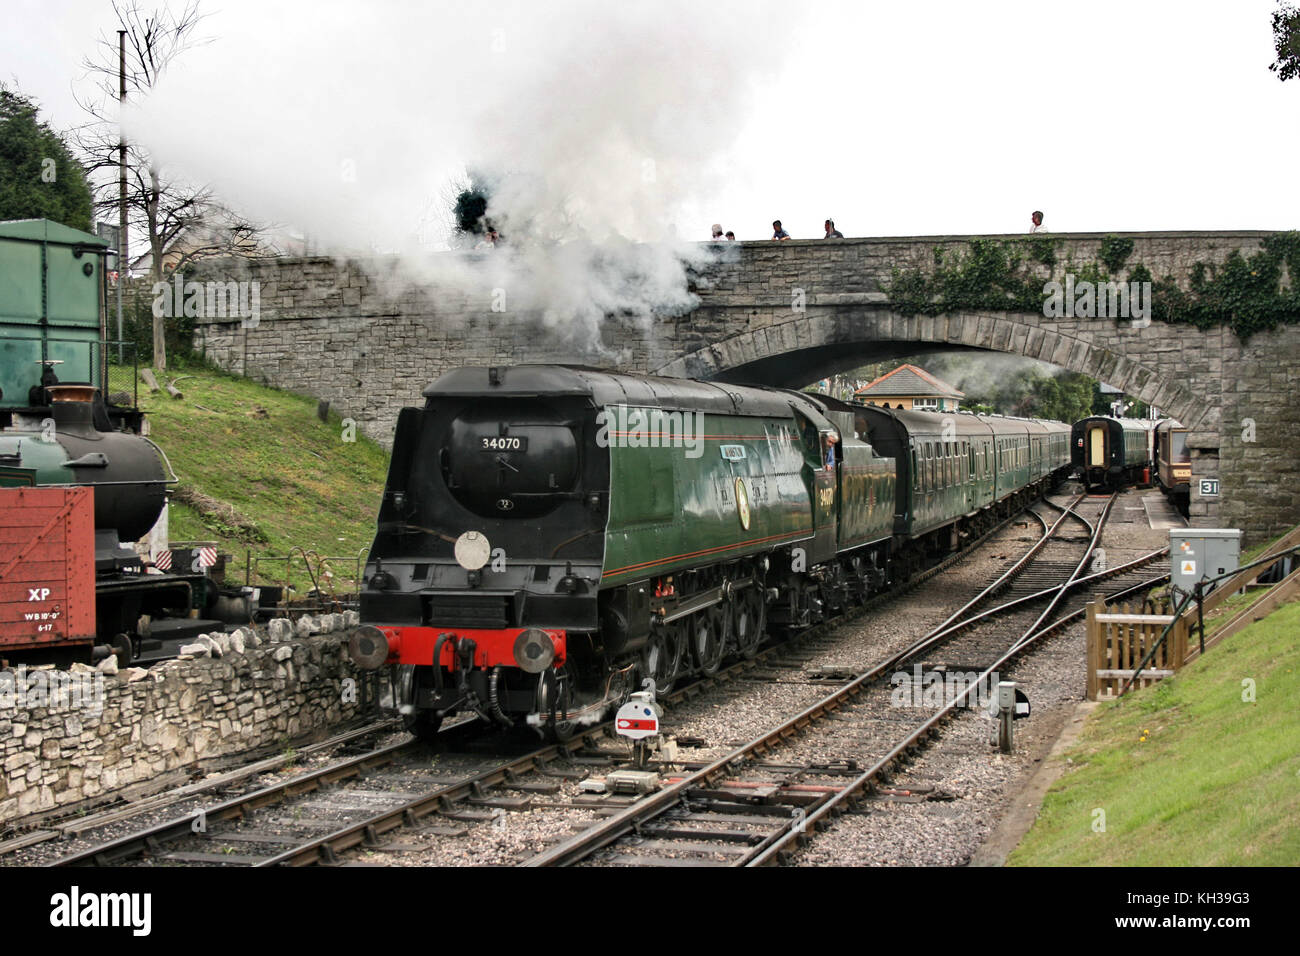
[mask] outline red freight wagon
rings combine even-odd
[[[88,650],[96,636],[96,611],[93,489],[89,487],[61,488],[0,488],[0,658],[8,651],[55,647],[81,647]]]

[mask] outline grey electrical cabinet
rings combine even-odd
[[[1199,581],[1216,578],[1235,571],[1239,566],[1241,530],[1237,529],[1213,529],[1182,528],[1170,530],[1171,580],[1173,587],[1185,592],[1191,592]]]

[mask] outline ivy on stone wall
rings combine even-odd
[[[905,315],[937,315],[968,311],[1019,311],[1043,314],[1045,298],[1044,283],[1071,274],[1076,285],[1085,282],[1152,282],[1151,317],[1169,323],[1186,323],[1202,329],[1227,324],[1243,342],[1254,333],[1300,322],[1300,232],[1293,231],[1265,237],[1262,250],[1247,257],[1235,251],[1220,265],[1198,262],[1182,281],[1170,274],[1156,280],[1147,266],[1139,262],[1120,274],[1135,248],[1132,238],[1108,236],[1101,241],[1097,260],[1075,265],[1067,260],[1057,271],[1059,238],[1038,235],[1013,240],[973,239],[965,253],[948,254],[936,246],[932,271],[894,269],[887,292],[895,309]],[[1051,273],[1046,280],[1033,264],[1046,265]]]
[[[1042,311],[1043,281],[1031,271],[1031,260],[1052,267],[1056,260],[1056,239],[1014,240],[971,239],[967,254],[946,254],[942,247],[935,247],[933,271],[894,269],[888,292],[892,305],[904,315],[923,314],[933,315],[966,310],[987,310]]]
[[[1111,273],[1117,273],[1122,267],[1132,253],[1134,246],[1134,240],[1128,237],[1106,236],[1101,240],[1098,257],[1099,261],[1104,264]]]

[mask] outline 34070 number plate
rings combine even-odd
[[[480,450],[488,452],[527,452],[527,438],[511,436],[480,436]]]

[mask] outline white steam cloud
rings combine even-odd
[[[489,268],[466,266],[451,255],[406,258],[413,281],[447,283],[486,297],[485,281],[504,285],[515,309],[533,310],[564,336],[593,344],[606,312],[642,317],[690,307],[683,262],[701,252],[684,241],[706,238],[708,223],[677,223],[682,208],[706,199],[728,180],[727,154],[765,80],[776,76],[798,28],[788,2],[563,2],[308,4],[288,8],[267,4],[213,16],[205,25],[214,42],[184,51],[149,98],[127,114],[127,130],[184,178],[210,183],[225,201],[254,219],[292,224],[318,248],[341,255],[367,250],[411,253],[445,245],[454,182],[466,182],[468,169],[495,183],[489,213],[507,235]],[[798,148],[797,117],[788,130],[774,130],[774,149]]]

